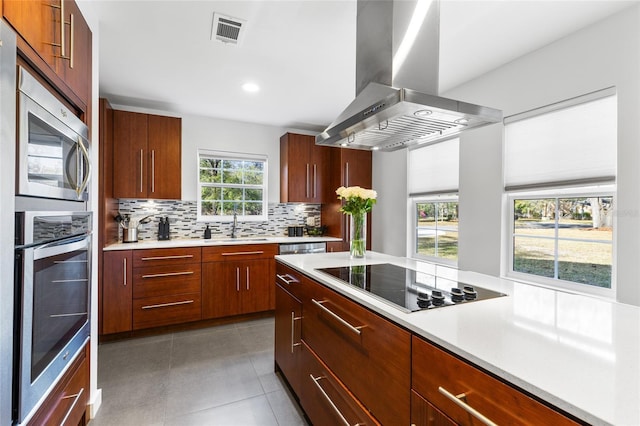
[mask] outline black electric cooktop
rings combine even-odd
[[[390,264],[373,264],[343,267],[323,268],[317,270],[339,279],[345,283],[351,285],[369,293],[408,312],[456,305],[503,296],[505,294],[475,286]]]

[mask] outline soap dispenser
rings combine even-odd
[[[204,231],[204,239],[211,239],[211,231],[208,224],[207,226],[206,224],[206,229]]]

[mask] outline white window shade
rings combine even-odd
[[[588,101],[515,121],[506,120],[505,133],[505,186],[508,190],[569,184],[608,182],[615,180],[616,173],[617,135],[617,97],[609,95],[595,100]]]
[[[457,192],[459,183],[459,139],[456,138],[432,145],[430,145],[413,150],[409,152],[409,173],[408,186],[410,196],[414,196],[453,192]]]

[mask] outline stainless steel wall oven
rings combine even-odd
[[[92,212],[66,212],[57,211],[53,212],[16,212],[15,288],[14,355],[14,418],[18,424],[27,421],[88,341],[90,333],[91,243]]]
[[[88,197],[88,182],[91,170],[89,151],[89,131],[87,126],[25,69],[20,67],[18,71],[18,116],[17,195],[21,195],[80,201],[86,201]]]

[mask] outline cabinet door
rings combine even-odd
[[[64,21],[70,25],[64,25],[65,30],[64,34],[65,38],[65,58],[58,58],[56,72],[61,76],[72,91],[89,106],[91,83],[91,44],[92,34],[77,5],[74,0],[62,0],[64,3]]]
[[[181,118],[148,115],[148,159],[149,163],[148,170],[148,197],[156,199],[181,199]]]
[[[457,424],[454,422],[414,391],[411,391],[411,426],[454,426]]]
[[[241,313],[241,274],[242,262],[210,262],[202,264],[202,318],[205,319],[222,317],[236,315]]]
[[[239,265],[241,277],[241,285],[242,313],[249,313],[265,311],[274,309],[274,294],[273,272],[271,268],[272,260],[255,260],[253,261],[247,261]]]
[[[148,173],[147,146],[147,114],[114,110],[113,138],[114,142],[114,198],[147,198],[147,177]]]
[[[276,301],[275,316],[275,361],[283,374],[296,394],[300,395],[301,387],[301,367],[300,362],[301,340],[301,332],[302,306],[301,302],[285,290],[280,285],[276,285],[275,296]]]
[[[132,330],[132,253],[129,249],[125,251],[114,251],[104,252],[103,259],[104,270],[103,277],[102,312],[102,333],[107,334],[128,331]]]
[[[315,140],[313,136],[288,133],[281,137],[281,145],[280,149],[281,159],[281,202],[295,202],[318,203],[322,202],[323,187],[326,171],[329,148],[315,145]]]
[[[20,35],[51,68],[55,70],[56,59],[55,55],[60,55],[60,47],[53,44],[60,44],[60,21],[61,11],[57,0],[52,2],[40,0],[31,1],[17,0],[5,0],[2,2],[3,10],[3,15]]]

